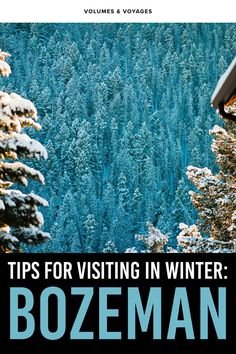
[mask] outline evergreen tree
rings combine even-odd
[[[175,195],[175,199],[172,206],[172,212],[171,219],[172,217],[173,226],[172,233],[176,236],[179,232],[179,226],[180,220],[184,222],[184,220],[189,223],[193,222],[196,218],[193,211],[191,209],[191,205],[190,207],[191,201],[189,200],[188,193],[189,187],[186,181],[185,182],[186,176],[185,179],[183,178],[179,180],[178,186]],[[172,241],[176,242],[176,237]]]
[[[114,243],[114,241],[113,243],[110,239],[109,241],[107,241],[103,249],[103,253],[116,253],[118,252],[116,247]]]
[[[148,234],[146,235],[136,235],[137,240],[142,242],[144,249],[142,248],[141,252],[144,253],[173,253],[177,252],[177,251],[167,245],[169,238],[168,234],[163,234],[159,229],[152,224],[148,222],[147,224],[148,228]],[[130,248],[128,248],[125,253],[136,253],[139,251],[134,247]]]
[[[86,251],[89,253],[97,252],[98,246],[98,240],[96,240],[95,235],[95,231],[96,223],[93,215],[91,214],[89,214],[86,219],[84,225],[85,223],[86,237]]]
[[[181,222],[188,224],[197,223],[193,205],[184,199],[190,189],[189,182],[184,178],[186,166],[190,165],[202,167],[207,166],[216,174],[214,159],[208,148],[210,141],[208,130],[218,122],[209,105],[209,96],[214,88],[214,78],[224,72],[235,48],[235,24],[45,24],[0,24],[0,45],[18,57],[11,63],[14,74],[7,79],[0,77],[2,90],[8,92],[18,91],[24,97],[31,97],[43,119],[43,132],[31,132],[31,138],[38,139],[50,150],[50,157],[46,164],[38,165],[48,181],[46,188],[33,184],[34,191],[50,201],[50,208],[45,220],[51,233],[55,236],[51,242],[33,249],[42,250],[87,252],[87,233],[85,225],[88,215],[93,215],[96,222],[93,236],[96,242],[95,250],[102,251],[107,241],[112,240],[120,252],[135,244],[135,234],[143,234],[147,220],[160,227],[163,233],[170,232],[170,244],[176,245],[177,225]],[[2,73],[8,71],[1,62]],[[124,174],[126,181],[118,178]],[[59,243],[53,242],[56,237]]]
[[[10,160],[16,160],[20,158],[47,158],[47,153],[45,148],[38,142],[32,139],[21,130],[25,127],[32,127],[36,129],[41,129],[41,127],[37,122],[37,112],[32,102],[14,93],[8,94],[4,92],[0,92],[0,252],[8,253],[11,252],[19,252],[22,243],[31,244],[36,244],[44,241],[49,238],[49,234],[42,231],[40,229],[44,222],[42,214],[38,211],[38,206],[48,206],[47,201],[33,193],[25,194],[18,190],[10,189],[16,182],[25,186],[28,186],[28,178],[34,179],[44,184],[44,177],[40,172],[20,162],[7,162]],[[0,51],[0,75],[7,76],[12,72],[5,60],[10,54]]]
[[[190,227],[184,226],[178,238],[179,244],[184,247],[184,252],[233,252],[235,247],[236,223],[236,190],[235,186],[236,182],[236,131],[235,122],[227,122],[225,129],[216,125],[209,133],[215,137],[212,144],[212,150],[216,156],[216,161],[219,167],[219,171],[215,176],[209,168],[200,168],[189,166],[187,173],[188,177],[201,193],[190,191],[191,200],[194,206],[199,212],[200,220],[200,224],[198,228],[194,225]],[[204,234],[208,235],[207,239],[202,237],[199,230]]]
[[[52,233],[56,233],[57,237],[54,238],[52,242],[51,248],[53,252],[57,252],[63,248],[64,252],[79,252],[84,251],[85,247],[83,243],[82,235],[79,229],[78,224],[79,223],[78,214],[74,197],[69,190],[65,195],[57,213],[55,211],[54,219],[56,215],[56,218],[55,222],[51,230]]]
[[[165,252],[165,248],[168,241],[168,235],[164,235],[160,230],[150,223],[148,223],[148,235],[137,235],[136,237],[138,240],[143,242],[146,249],[146,252],[151,253],[163,253]]]

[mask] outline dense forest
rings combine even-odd
[[[134,245],[136,234],[146,233],[148,221],[169,235],[170,244],[175,247],[180,221],[191,225],[196,219],[196,213],[189,199],[188,191],[193,188],[186,176],[187,165],[216,169],[214,157],[210,150],[211,138],[209,131],[215,123],[223,125],[210,105],[210,98],[218,79],[230,63],[236,52],[236,24],[0,24],[0,47],[13,55],[9,60],[13,73],[9,78],[0,78],[1,91],[15,92],[32,100],[37,108],[43,128],[39,133],[31,131],[30,135],[40,141],[47,149],[49,157],[46,162],[33,164],[43,172],[47,186],[41,187],[31,182],[27,190],[34,190],[49,201],[49,208],[44,210],[45,228],[51,235],[53,240],[28,251],[47,252],[102,252],[107,241],[112,241],[120,252]]]

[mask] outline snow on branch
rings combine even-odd
[[[8,163],[4,163],[0,162],[0,179],[10,180],[10,181],[14,182],[18,182],[26,186],[28,185],[27,177],[37,180],[43,184],[44,184],[44,176],[38,171],[33,168],[31,168],[24,164],[20,162]]]
[[[38,209],[39,206],[48,206],[47,201],[40,197],[32,193],[28,194],[24,194],[18,190],[10,189],[15,182],[28,186],[28,178],[35,179],[44,185],[44,177],[40,172],[20,162],[12,162],[4,161],[7,159],[16,160],[20,158],[47,158],[47,152],[43,145],[37,141],[22,133],[22,128],[27,127],[32,127],[37,130],[41,129],[41,125],[37,121],[37,111],[34,105],[30,100],[26,99],[15,93],[8,93],[0,91],[0,252],[19,252],[21,243],[34,244],[42,242],[49,238],[49,234],[38,229],[44,224],[43,216]],[[0,50],[0,75],[7,76],[11,73],[10,67],[5,61],[10,55]]]
[[[210,169],[191,166],[187,167],[187,175],[189,179],[199,191],[189,191],[191,201],[194,206],[199,212],[198,226],[194,225],[190,226],[181,223],[180,227],[181,231],[177,238],[179,246],[183,248],[183,252],[199,252],[230,253],[235,252],[236,238],[236,128],[234,122],[227,122],[224,129],[216,125],[209,132],[214,137],[211,148],[216,157],[216,161],[219,167],[219,172],[214,175]]]
[[[6,61],[4,60],[12,55],[9,54],[9,53],[3,51],[2,52],[0,48],[0,60]]]
[[[195,225],[188,226],[188,225],[181,223],[179,227],[181,231],[177,237],[178,245],[183,248],[183,252],[186,253],[234,253],[234,241],[222,241],[216,240],[212,238],[203,238],[200,233],[197,226]]]
[[[11,69],[9,65],[4,61],[0,60],[0,74],[5,77],[8,77],[11,73]]]
[[[36,121],[37,119],[37,111],[34,105],[30,100],[22,98],[21,96],[15,93],[8,94],[4,92],[0,91],[0,106],[1,112],[9,117],[13,117],[15,115],[19,116],[17,117],[26,116],[33,117]]]
[[[0,225],[11,225],[11,227],[25,227],[34,226],[41,227],[43,224],[43,219],[42,214],[38,211],[37,206],[47,206],[48,204],[46,200],[32,193],[27,195],[17,190],[4,190],[0,189],[0,197],[4,207],[0,208]]]
[[[8,77],[11,73],[11,69],[9,65],[5,62],[5,59],[8,57],[10,57],[10,54],[6,52],[4,52],[0,50],[0,75],[5,76],[3,77]]]
[[[135,237],[137,240],[142,242],[145,247],[145,249],[140,252],[147,253],[164,253],[166,252],[171,253],[175,251],[170,247],[167,247],[167,242],[168,244],[169,237],[167,234],[163,234],[159,229],[155,227],[152,223],[148,222],[147,224],[148,228],[148,235],[136,235]],[[134,247],[130,248],[129,248],[124,252],[127,253],[136,253],[139,251]]]
[[[27,228],[21,227],[15,230],[14,229],[13,235],[16,235],[18,240],[21,242],[22,241],[26,242],[28,244],[37,244],[42,242],[51,238],[49,233],[45,232],[44,232],[36,227],[32,226],[33,227]]]
[[[28,135],[24,134],[13,133],[9,135],[0,132],[0,158],[11,158],[15,159],[19,157],[30,158],[35,158],[37,159],[42,158],[47,159],[48,155],[46,150],[41,143],[35,140],[30,138]]]

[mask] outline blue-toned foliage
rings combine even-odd
[[[14,74],[8,79],[0,80],[2,90],[17,92],[31,99],[38,109],[43,129],[36,137],[48,148],[49,160],[40,167],[46,179],[46,187],[39,190],[38,185],[33,188],[51,202],[45,214],[45,227],[52,235],[52,241],[41,247],[36,251],[71,252],[101,252],[110,239],[120,252],[134,245],[134,234],[145,232],[147,220],[169,234],[174,245],[179,222],[191,223],[197,218],[188,198],[189,183],[186,178],[186,167],[190,164],[214,168],[214,157],[210,150],[210,139],[208,131],[219,119],[210,106],[210,98],[217,81],[235,54],[236,44],[236,24],[0,24],[0,47],[13,55],[10,62]]]

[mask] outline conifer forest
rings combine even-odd
[[[44,218],[44,225],[37,237],[52,238],[47,242],[31,247],[27,244],[22,246],[25,252],[125,252],[128,248],[131,252],[141,247],[136,235],[146,235],[151,232],[164,238],[173,252],[178,248],[178,242],[185,245],[189,237],[201,237],[201,245],[206,234],[226,242],[235,237],[236,229],[231,224],[231,217],[235,214],[236,202],[232,201],[228,215],[227,233],[223,231],[226,217],[218,208],[217,220],[223,215],[219,228],[223,239],[216,236],[218,223],[209,231],[207,226],[201,226],[200,218],[208,218],[205,209],[199,207],[200,196],[196,193],[200,176],[217,184],[216,195],[225,194],[221,188],[223,181],[231,181],[236,169],[226,167],[225,159],[219,158],[220,145],[224,139],[233,155],[232,143],[235,147],[235,126],[225,127],[225,123],[210,105],[211,97],[218,80],[236,55],[236,24],[219,23],[197,24],[100,24],[59,23],[9,24],[0,23],[0,49],[12,55],[6,59],[12,70],[10,77],[0,76],[0,90],[8,93],[13,92],[34,102],[41,127],[40,131],[24,127],[24,131],[46,148],[48,156],[46,160],[27,160],[28,172],[34,167],[41,172],[45,179],[45,186],[31,180],[27,186],[21,186],[19,179],[14,181],[21,192],[34,193],[34,200]],[[210,210],[212,198],[205,198],[204,203]],[[217,177],[220,167],[224,173],[219,183]],[[44,200],[48,201],[48,207],[42,208]],[[236,193],[227,185],[230,194]],[[213,222],[212,214],[208,224]]]

